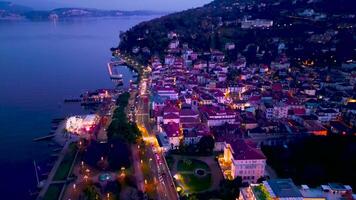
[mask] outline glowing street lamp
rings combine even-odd
[[[85,182],[87,182],[89,177],[86,175],[84,177]]]

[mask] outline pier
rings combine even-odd
[[[123,75],[121,74],[115,73],[113,69],[113,67],[123,64],[124,63],[118,62],[122,64],[117,64],[117,62],[109,62],[107,65],[109,73],[111,79],[122,79],[123,77]]]
[[[48,135],[39,137],[33,139],[34,142],[40,141],[47,140],[54,138],[56,134],[50,134],[52,135]]]

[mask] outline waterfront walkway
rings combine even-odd
[[[45,195],[50,185],[58,182],[53,181],[53,179],[61,163],[65,156],[68,151],[69,146],[72,141],[68,139],[64,146],[61,152],[50,173],[49,174],[47,179],[37,198],[37,200],[42,200]]]

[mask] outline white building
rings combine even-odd
[[[245,29],[254,28],[268,28],[272,26],[273,26],[273,20],[260,19],[250,20],[244,19],[241,23],[241,28]]]
[[[212,106],[210,107],[202,108],[202,110],[205,114],[205,115],[207,122],[207,126],[209,127],[220,126],[226,124],[224,123],[233,124],[236,122],[236,114],[233,110],[227,109],[219,109],[218,107]]]
[[[178,94],[174,88],[170,87],[160,87],[156,89],[157,93],[157,95],[161,96],[163,98],[167,98],[171,100],[177,100],[178,98]]]
[[[248,144],[243,140],[237,140],[232,142],[226,143],[224,150],[224,154],[223,159],[220,163],[220,166],[229,168],[224,173],[225,177],[229,177],[233,179],[239,176],[242,177],[243,181],[253,183],[257,182],[258,178],[265,176],[266,158],[262,151],[253,147]]]

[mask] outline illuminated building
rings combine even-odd
[[[78,116],[73,116],[68,118],[66,122],[66,130],[71,133],[75,134],[80,135],[84,134],[89,133],[94,130],[95,127],[99,124],[100,118],[99,116],[95,114],[90,114],[92,115]]]
[[[224,151],[223,159],[220,160],[220,165],[225,171],[229,171],[229,174],[224,173],[225,177],[233,179],[239,176],[242,178],[244,182],[257,182],[257,179],[264,176],[266,163],[266,158],[262,151],[253,147],[248,144],[243,140],[236,140],[225,144]]]

